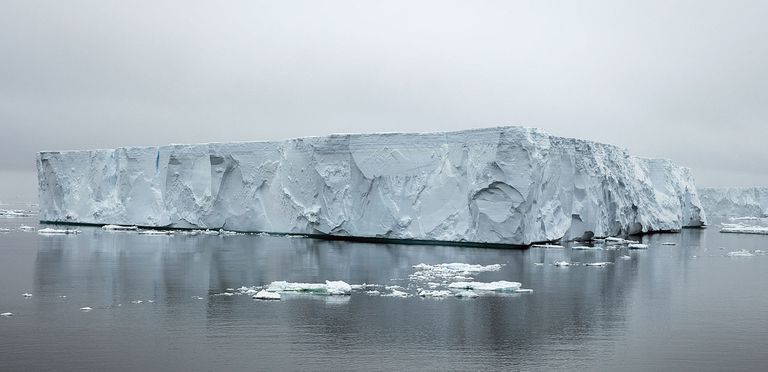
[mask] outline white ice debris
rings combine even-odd
[[[0,233],[7,233],[12,231],[11,229],[5,228],[0,228]]]
[[[731,225],[723,224],[724,225],[720,230],[721,233],[734,233],[749,234],[768,235],[768,227],[762,226],[751,226],[735,225]]]
[[[30,293],[23,293],[22,296],[26,298],[32,297],[34,295]]]
[[[380,291],[376,290],[371,290],[364,292],[369,295],[379,295],[381,294]]]
[[[632,257],[628,255],[623,255],[618,258],[620,258],[624,260],[630,260]]]
[[[518,293],[533,293],[533,289],[521,288],[518,289],[513,292]]]
[[[13,313],[9,312],[3,312],[5,313],[0,313],[0,316],[7,317],[13,316]]]
[[[571,263],[566,261],[556,261],[552,264],[555,266],[560,267],[566,267],[571,266]]]
[[[603,248],[602,247],[594,246],[575,246],[570,249],[575,250],[603,250]]]
[[[40,221],[129,225],[192,229],[231,229],[236,231],[342,235],[347,236],[529,245],[534,242],[568,240],[589,235],[606,236],[620,231],[630,234],[704,225],[705,221],[691,172],[667,160],[638,158],[618,147],[589,141],[551,136],[541,130],[519,127],[500,127],[453,132],[337,135],[273,141],[121,148],[110,150],[40,152],[37,157],[40,210]]]
[[[674,242],[673,242],[662,242],[661,245],[669,246],[673,246],[678,244]]]
[[[82,307],[78,310],[84,311],[82,312],[87,312],[93,310],[91,307]]]
[[[452,292],[448,290],[423,290],[419,292],[419,296],[424,297],[444,298],[452,295]]]
[[[19,230],[24,231],[35,231],[36,229],[34,227],[25,225],[21,225],[19,228]]]
[[[266,300],[278,300],[282,299],[280,294],[276,292],[271,292],[266,290],[262,290],[253,295],[253,299]]]
[[[755,255],[754,254],[746,250],[742,250],[738,251],[735,251],[729,252],[728,251],[727,256],[732,257],[752,257]]]
[[[646,244],[637,243],[633,243],[628,245],[628,249],[648,249],[649,246]]]
[[[499,281],[485,283],[483,282],[456,282],[448,284],[448,288],[455,289],[460,289],[482,291],[515,291],[521,288],[522,283],[517,282]]]
[[[103,231],[104,230],[113,231],[134,231],[138,230],[138,226],[132,226],[116,225],[111,224],[102,226]]]
[[[7,217],[11,218],[16,217],[30,217],[34,215],[35,214],[31,211],[27,210],[22,210],[16,209],[14,210],[0,209],[0,217]]]
[[[394,289],[396,290],[392,290],[390,293],[380,295],[383,297],[397,297],[406,298],[411,296],[411,295],[405,292],[398,290]]]
[[[157,236],[165,236],[174,235],[176,231],[170,230],[142,230],[138,233],[142,235]]]
[[[74,229],[62,229],[45,228],[43,229],[37,230],[38,234],[45,235],[71,235],[80,234],[81,232],[80,230]]]
[[[349,295],[352,291],[352,287],[344,281],[327,281],[324,283],[298,283],[283,281],[274,281],[267,286],[266,290],[272,292],[297,292],[332,295]]]
[[[538,248],[557,249],[561,249],[565,247],[561,245],[549,244],[535,244],[531,246],[534,248]]]
[[[611,262],[593,262],[589,263],[585,263],[584,266],[597,267],[604,267],[609,264],[611,264]]]
[[[480,297],[478,293],[471,290],[463,290],[455,293],[455,297],[464,298],[475,298]]]

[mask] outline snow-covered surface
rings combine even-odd
[[[615,146],[574,139],[551,136],[540,130],[518,127],[503,127],[443,133],[334,135],[281,141],[136,147],[101,150],[39,153],[37,157],[41,221],[236,230],[366,237],[513,244],[525,244],[594,235],[609,236],[703,225],[705,221],[690,171],[666,160],[638,158]]]
[[[699,192],[704,209],[708,215],[713,216],[738,217],[747,218],[768,216],[768,187],[749,187],[745,188],[700,188]]]

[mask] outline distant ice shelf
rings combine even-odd
[[[768,187],[745,187],[743,188],[734,187],[730,188],[699,188],[702,204],[706,213],[711,216],[728,217],[735,217],[736,220],[749,220],[758,218],[768,216]]]
[[[185,145],[39,153],[37,157],[41,221],[112,225],[266,232],[345,237],[522,245],[573,238],[617,236],[654,231],[675,231],[688,226],[702,226],[706,221],[690,171],[667,160],[638,158],[615,146],[582,140],[550,136],[541,130],[519,127],[502,127],[444,133],[335,135],[278,141]]]

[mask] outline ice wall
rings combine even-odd
[[[759,217],[768,216],[768,187],[750,187],[746,188],[699,188],[702,203],[707,214],[712,216],[745,217]]]
[[[280,141],[138,147],[103,150],[38,153],[38,165],[41,217],[43,221],[201,228],[366,237],[488,243],[519,244],[585,236],[611,236],[703,225],[705,219],[690,172],[666,160],[637,158],[614,146],[575,139],[555,137],[533,128],[501,127],[444,133],[335,135]]]

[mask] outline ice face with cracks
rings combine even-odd
[[[86,151],[42,152],[37,155],[41,221],[140,226],[306,234],[411,240],[512,244],[528,244],[565,238],[613,236],[654,231],[671,231],[706,223],[690,171],[666,160],[638,158],[615,146],[582,140],[550,136],[541,130],[519,127],[502,127],[444,133],[335,135],[279,141],[137,147]]]

